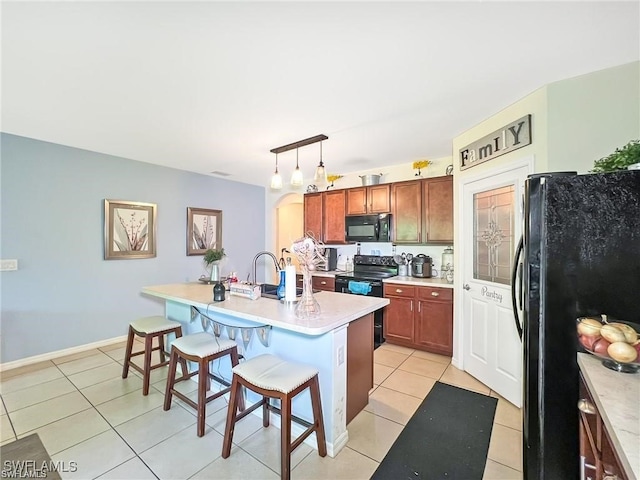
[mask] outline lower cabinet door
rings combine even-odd
[[[388,297],[391,303],[385,308],[384,323],[384,336],[386,340],[398,340],[406,342],[413,342],[414,334],[413,299]]]
[[[453,312],[452,304],[448,302],[436,302],[417,300],[417,311],[415,315],[415,336],[414,340],[417,345],[427,347],[429,351],[451,356],[453,344],[453,329],[452,320]]]

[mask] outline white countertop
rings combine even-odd
[[[453,284],[444,279],[438,277],[426,278],[421,278],[409,276],[394,276],[383,280],[384,283],[395,283],[407,285],[422,286],[434,286],[446,288],[454,288]],[[337,275],[347,273],[342,271],[314,271],[311,275],[321,277],[334,277]]]
[[[407,276],[395,276],[383,280],[383,283],[390,283],[407,285],[422,286],[427,286],[449,288],[453,289],[454,285],[450,283],[445,279],[435,277],[429,278],[422,278]]]
[[[613,446],[618,453],[623,467],[630,480],[637,480],[640,476],[640,374],[618,373],[603,366],[601,360],[592,355],[585,353],[578,353],[578,364],[611,439]]]
[[[210,313],[224,314],[247,320],[313,336],[321,335],[342,326],[389,304],[389,299],[369,296],[353,295],[324,291],[313,293],[321,308],[321,316],[310,320],[296,318],[294,310],[277,300],[266,298],[252,300],[226,293],[224,302],[213,302],[212,286],[199,283],[180,283],[143,287],[142,293],[180,303],[199,307]]]

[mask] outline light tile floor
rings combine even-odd
[[[142,383],[140,375],[131,369],[127,380],[121,379],[121,373],[125,342],[1,373],[0,385],[0,445],[37,432],[53,460],[72,470],[70,462],[76,462],[77,471],[61,471],[62,478],[90,479],[279,479],[279,429],[263,428],[259,417],[251,415],[237,424],[231,456],[225,460],[220,457],[226,413],[226,399],[221,397],[207,406],[207,427],[204,438],[197,438],[195,411],[176,399],[167,413],[162,408],[167,367],[152,372],[152,389],[147,397],[141,395]],[[450,365],[450,358],[397,346],[385,344],[375,351],[374,385],[368,406],[349,424],[349,443],[335,458],[320,458],[315,451],[304,443],[294,451],[292,458],[292,479],[369,479],[410,418],[437,380],[498,398],[484,479],[522,479],[521,411],[474,378]],[[196,382],[182,382],[180,389],[195,397]]]

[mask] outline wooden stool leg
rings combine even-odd
[[[263,415],[263,427],[267,428],[270,424],[270,416],[269,409],[270,401],[269,397],[263,396],[262,402],[263,401],[262,411]]]
[[[163,409],[166,411],[170,409],[171,405],[173,392],[172,391],[174,387],[176,370],[177,365],[178,353],[176,349],[172,348],[171,350],[169,368],[165,392],[165,396]]]
[[[318,452],[319,456],[325,457],[327,453],[326,448],[326,442],[323,418],[320,394],[319,383],[317,374],[311,381],[310,386],[310,390],[313,414],[314,418],[315,430],[317,440]]]
[[[129,364],[131,357],[132,350],[134,338],[135,333],[133,329],[130,325],[129,328],[126,348],[125,351],[125,355],[123,368],[122,379],[127,378],[129,369]]]
[[[230,393],[230,397],[226,422],[222,453],[222,458],[229,458],[234,431],[236,421],[237,401],[238,396],[243,394],[240,390],[241,386],[235,375],[233,375]]]
[[[150,380],[151,364],[152,342],[153,338],[151,335],[146,335],[145,338],[144,367],[143,365],[143,395],[148,395],[149,389]]]
[[[239,364],[239,356],[237,350],[235,347],[231,349],[230,358],[231,356],[231,366],[232,368]],[[238,397],[238,410],[241,412],[245,410],[245,406],[244,397],[242,390],[239,392],[240,394]]]
[[[207,384],[209,383],[209,376],[208,359],[204,358],[199,359],[198,382],[197,409],[197,435],[200,437],[204,436],[205,424],[205,413]]]
[[[281,479],[286,480],[290,480],[290,468],[291,446],[291,399],[289,395],[285,394],[281,399]]]
[[[158,337],[158,343],[159,349],[158,348],[160,364],[161,363],[163,363],[166,359],[165,344],[164,337],[165,339],[164,334],[160,334]]]

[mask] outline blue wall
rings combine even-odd
[[[232,269],[246,279],[254,253],[265,249],[265,192],[264,188],[7,134],[1,134],[1,235],[0,254],[2,259],[18,259],[19,271],[0,272],[1,310],[1,363],[125,335],[129,321],[140,316],[164,313],[164,303],[139,294],[143,286],[196,280],[204,271],[201,256],[186,256],[186,225],[187,207],[218,209],[223,211],[223,246],[227,255],[222,270],[223,276]],[[103,199],[157,203],[157,257],[148,259],[103,260]]]

